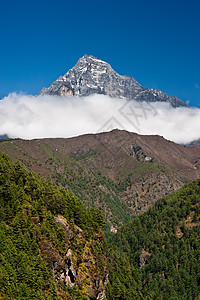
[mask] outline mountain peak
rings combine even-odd
[[[97,59],[99,58],[92,56],[94,55],[90,55],[84,54],[83,57],[80,58],[80,60],[83,59],[88,59],[99,60],[101,59]]]
[[[98,57],[95,57],[92,55],[83,54],[85,55],[78,60],[81,61],[89,61],[87,62],[92,61],[98,63],[100,63],[109,64],[107,63],[106,62],[102,60],[97,58]]]
[[[161,91],[152,89],[148,89],[141,86],[133,77],[120,75],[115,71],[112,68],[108,63],[91,55],[86,54],[80,58],[74,67],[67,72],[64,76],[60,76],[57,80],[53,82],[49,88],[43,88],[38,95],[47,95],[70,96],[87,96],[93,94],[100,94],[107,95],[114,98],[120,98],[130,100],[152,102],[169,102],[173,107],[188,106],[182,101],[175,96],[171,96]]]
[[[112,69],[110,65],[104,61],[95,57],[91,55],[87,55],[85,54],[84,56],[80,58],[74,67],[65,74],[64,76],[68,74],[71,70],[80,70],[80,72],[83,68],[87,68],[88,71],[92,72],[94,70],[99,70],[100,68],[107,69]],[[83,70],[86,71],[86,69]]]

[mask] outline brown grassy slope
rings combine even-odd
[[[62,185],[72,190],[88,205],[94,205],[102,210],[108,221],[111,230],[116,230],[114,229],[128,220],[128,214],[136,215],[148,209],[157,199],[173,192],[182,186],[187,182],[200,177],[200,146],[185,146],[173,143],[159,136],[145,136],[118,130],[114,130],[108,133],[90,134],[67,139],[62,138],[30,140],[17,140],[1,142],[0,149],[8,154],[15,161],[19,159],[26,168],[35,172],[59,185]]]

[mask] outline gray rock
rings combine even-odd
[[[70,96],[82,96],[82,97],[94,94],[100,94],[107,95],[111,97],[124,98],[130,100],[153,102],[166,102],[171,103],[172,107],[188,106],[188,105],[175,96],[171,96],[159,90],[150,89],[142,87],[132,76],[123,76],[114,71],[109,64],[92,56],[84,55],[73,68],[68,71],[64,76],[60,76],[57,80],[52,83],[50,87],[42,89],[38,95],[47,95]]]
[[[63,216],[59,215],[55,217],[55,222],[60,224],[64,230],[65,236],[68,240],[70,240],[74,238],[74,234],[71,227],[70,226],[67,221]]]

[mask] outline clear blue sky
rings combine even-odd
[[[1,14],[0,21],[1,34],[0,55],[0,98],[14,91],[35,94],[44,86],[48,86],[58,77],[63,74],[76,63],[79,58],[85,54],[91,54],[110,63],[113,68],[121,74],[132,76],[145,87],[151,88],[158,88],[171,95],[175,95],[185,101],[190,100],[190,104],[200,106],[200,1],[162,0],[103,1],[68,1],[56,0],[11,1],[1,1],[0,10]]]

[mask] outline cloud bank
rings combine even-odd
[[[75,97],[39,96],[21,95],[13,93],[0,101],[0,135],[6,134],[10,137],[19,137],[25,139],[29,139],[49,137],[70,137],[88,133],[97,133],[111,130],[115,128],[122,129],[141,134],[157,134],[178,143],[188,143],[196,139],[200,138],[200,109],[196,108],[178,108],[174,109],[168,104],[159,102],[150,104],[145,102],[128,101],[123,99],[110,98],[109,96],[99,95],[94,95],[82,98]]]

